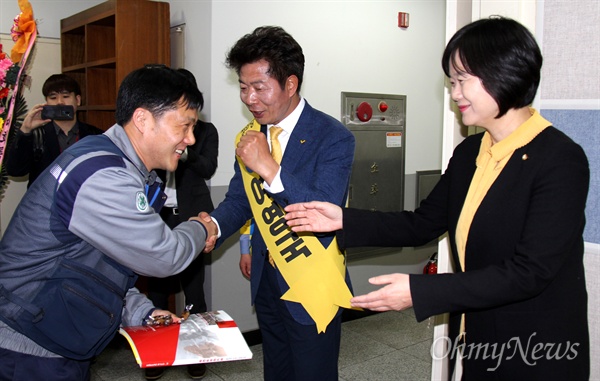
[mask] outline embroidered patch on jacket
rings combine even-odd
[[[148,200],[146,196],[143,191],[138,191],[136,194],[136,205],[138,210],[142,212],[144,212],[148,210],[149,209],[149,205]]]

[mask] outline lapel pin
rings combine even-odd
[[[304,144],[306,141],[307,140],[301,139],[300,142],[302,144]]]
[[[527,154],[523,154],[522,159],[523,161],[528,160],[528,155]]]

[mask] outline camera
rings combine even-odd
[[[74,107],[70,105],[55,105],[51,106],[47,105],[42,108],[41,119],[64,120],[74,120]]]

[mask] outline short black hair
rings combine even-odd
[[[160,118],[164,112],[177,109],[182,104],[188,109],[200,109],[202,95],[196,86],[185,77],[175,70],[163,65],[147,65],[129,73],[122,82],[119,88],[116,104],[116,120],[119,125],[123,126],[130,121],[135,110],[140,107],[149,110],[155,118]]]
[[[79,84],[76,80],[69,76],[65,74],[54,74],[47,78],[43,85],[42,89],[42,93],[44,97],[48,97],[52,92],[60,93],[65,91],[70,93],[73,92],[76,96],[81,94],[81,89]]]
[[[178,71],[177,72],[182,75],[196,87],[198,87],[196,79],[192,72],[184,68],[180,68],[176,70]],[[199,108],[200,112],[203,109],[204,103],[202,92],[200,90],[200,104]]]
[[[446,46],[442,60],[442,66],[445,74],[450,78],[450,67],[456,68],[457,56],[462,63],[466,72],[480,78],[485,89],[494,99],[498,105],[499,112],[496,118],[503,116],[509,109],[526,107],[532,103],[535,97],[540,81],[543,58],[536,40],[526,27],[514,20],[499,16],[493,16],[489,18],[477,20],[461,28],[451,39]]]
[[[256,28],[252,33],[244,35],[240,40],[238,40],[228,53],[226,59],[227,68],[234,69],[239,76],[242,66],[259,61],[263,59],[269,63],[269,70],[268,74],[277,80],[283,90],[285,83],[289,76],[294,75],[298,78],[298,83],[297,92],[299,92],[302,84],[305,60],[301,46],[297,42],[293,37],[282,28],[277,26],[264,26]]]

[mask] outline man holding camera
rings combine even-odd
[[[45,82],[41,90],[47,103],[35,105],[26,116],[21,127],[18,131],[5,159],[5,166],[8,175],[17,177],[29,174],[28,188],[45,168],[49,166],[64,150],[79,140],[89,135],[101,134],[103,131],[91,125],[78,121],[76,116],[77,108],[81,103],[81,92],[79,84],[72,78],[64,74],[53,74]]]

